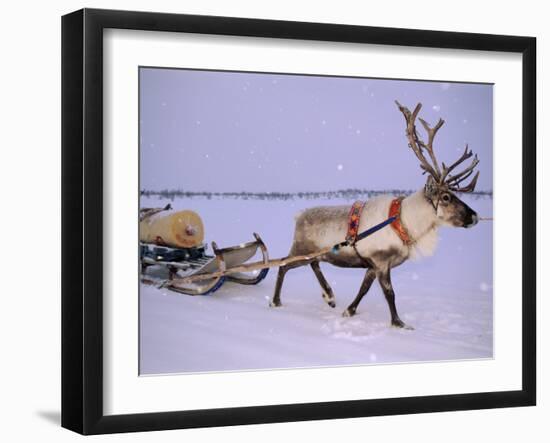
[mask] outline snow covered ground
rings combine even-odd
[[[373,364],[380,363],[491,358],[493,353],[492,222],[480,222],[473,230],[441,228],[439,246],[434,256],[405,263],[392,272],[398,312],[403,320],[414,327],[413,331],[390,328],[388,306],[376,282],[360,304],[355,318],[344,318],[341,314],[355,296],[361,283],[364,270],[336,268],[325,264],[320,264],[335,293],[337,306],[334,310],[324,303],[318,283],[310,267],[299,268],[288,272],[283,288],[281,308],[269,308],[268,304],[274,288],[276,268],[258,286],[243,286],[228,282],[212,296],[192,297],[142,284],[140,290],[140,374],[151,374]],[[207,242],[215,240],[221,248],[253,240],[252,232],[260,233],[273,259],[287,255],[293,236],[294,214],[301,209],[323,204],[351,204],[352,200],[265,200],[182,198],[171,202],[175,209],[193,209],[200,214],[204,222]],[[465,196],[464,200],[482,216],[492,216],[492,201],[490,197],[477,198]],[[149,197],[141,200],[142,207],[157,207],[165,204],[168,200]]]

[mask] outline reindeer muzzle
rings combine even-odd
[[[476,213],[472,211],[472,213],[467,216],[467,219],[464,224],[464,228],[470,228],[474,226],[478,223],[479,219],[479,217]]]

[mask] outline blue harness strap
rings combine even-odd
[[[379,230],[394,222],[396,220],[396,216],[392,216],[380,223],[356,235],[355,242],[357,242],[373,234]],[[347,239],[340,243],[335,245],[332,249],[332,253],[338,253],[339,249],[343,247],[350,246],[350,244]]]

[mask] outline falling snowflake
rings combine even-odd
[[[358,129],[355,131],[357,135],[358,135],[362,132]]]
[[[439,112],[441,108],[440,105],[433,105],[432,108],[434,111]]]
[[[480,290],[483,292],[487,292],[489,291],[491,287],[492,286],[485,282],[481,282],[483,283],[480,283]]]
[[[337,165],[337,170],[342,171],[344,167],[342,164],[338,164],[340,165]]]
[[[201,123],[200,119],[199,121],[198,119],[196,122],[197,125],[200,125]]]
[[[321,124],[322,122],[322,125],[326,125],[326,120],[322,120]]]
[[[417,273],[413,272],[411,276],[412,280],[415,281],[419,280],[420,277],[419,276]]]

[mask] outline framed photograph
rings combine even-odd
[[[536,233],[535,76],[536,42],[534,38],[234,18],[83,9],[62,17],[62,159],[63,163],[62,426],[83,434],[93,434],[535,405],[536,399]]]

